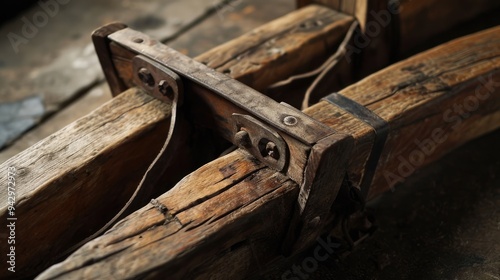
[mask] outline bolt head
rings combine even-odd
[[[247,148],[251,146],[251,141],[248,132],[244,130],[240,130],[235,134],[234,139],[235,143],[239,146]]]
[[[172,98],[173,94],[173,89],[167,81],[163,80],[161,80],[158,85],[158,89],[160,93],[164,96],[169,97],[167,98]]]
[[[140,68],[138,72],[138,76],[141,81],[146,85],[150,87],[152,87],[153,86],[155,82],[153,77],[149,70],[145,68]]]
[[[271,141],[269,141],[266,145],[266,151],[267,155],[277,160],[278,158],[279,160],[279,152],[277,147],[275,143]]]

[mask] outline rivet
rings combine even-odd
[[[286,116],[283,120],[284,124],[288,126],[293,126],[297,124],[298,122],[297,118],[293,116]]]

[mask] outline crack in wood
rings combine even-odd
[[[246,174],[236,180],[234,180],[229,184],[225,187],[219,190],[208,195],[195,200],[184,207],[181,208],[174,213],[177,214],[185,211],[193,207],[211,199],[221,194],[246,179],[252,176],[257,172],[265,168],[266,168],[266,166],[262,166],[247,174]],[[222,181],[225,179],[221,180]]]
[[[311,21],[311,18],[307,18],[302,21],[295,23],[289,27],[279,32],[269,35],[271,36],[262,37],[260,38],[261,42],[254,44],[247,48],[241,50],[224,60],[215,65],[209,66],[214,69],[222,68],[229,63],[234,62],[235,59],[240,60],[244,57],[249,55],[258,50],[260,50],[264,45],[264,49],[272,49],[273,45],[268,43],[277,39],[283,38],[290,34],[301,32],[301,33],[308,32],[313,32],[318,30],[318,26],[314,26],[304,27],[307,22]],[[323,15],[320,19],[321,23],[320,27],[323,28],[337,21],[342,20],[341,13],[337,14],[327,14]],[[258,36],[258,34],[252,31],[252,35]],[[207,61],[203,64],[208,64],[214,61]],[[318,20],[316,17],[312,19]]]
[[[205,225],[213,224],[214,223],[229,216],[229,215],[234,214],[255,203],[263,200],[267,197],[271,195],[285,185],[294,181],[287,179],[277,185],[273,188],[259,195],[256,195],[254,199],[250,200],[234,209],[227,212],[218,216],[212,216],[200,222],[191,221],[182,229],[186,232],[196,229]],[[188,227],[187,225],[193,223],[193,225]],[[263,178],[264,180],[267,178]],[[255,183],[258,184],[258,182]],[[279,173],[274,173],[277,174]]]
[[[168,208],[163,204],[157,200],[155,199],[151,199],[150,204],[163,215],[164,215],[165,219],[163,224],[166,225],[172,222],[176,222],[177,223],[182,227],[184,227],[184,226],[176,216],[169,212]]]

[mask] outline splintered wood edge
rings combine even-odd
[[[235,271],[231,276],[238,279],[256,273],[255,267],[280,256],[278,245],[289,222],[291,210],[294,206],[298,188],[268,169],[259,167],[243,154],[238,151],[204,166],[158,199],[161,211],[154,205],[147,206],[132,214],[105,235],[89,243],[66,260],[46,271],[39,279],[74,277],[90,278],[103,275],[111,275],[115,277],[147,277],[151,279],[160,279],[166,275],[173,279],[189,277],[211,277],[230,270]],[[481,84],[480,77],[492,75],[494,82],[498,79],[500,26],[452,42],[399,63],[356,84],[341,93],[364,104],[389,121],[392,129],[385,154],[395,154],[418,148],[411,137],[432,135],[432,131],[443,122],[442,117],[438,119],[432,118],[440,111],[470,95]],[[436,150],[430,159],[434,160],[449,151],[448,144],[454,147],[497,128],[500,122],[498,91],[497,86],[489,99],[479,105],[477,113],[462,121],[463,125],[455,132],[451,131],[449,139]],[[349,118],[346,113],[332,105],[323,102],[306,110],[308,114],[334,124],[341,119]],[[354,128],[349,131],[357,140],[374,135],[366,130],[359,132]],[[442,62],[445,70],[450,65],[463,65],[447,72],[432,72],[439,70],[434,63]],[[200,201],[193,204],[187,194],[193,194],[202,192]],[[386,95],[394,91],[393,83],[409,85],[399,89],[398,94]],[[228,169],[235,177],[227,181]],[[446,86],[434,91],[436,83]],[[365,90],[373,89],[373,95],[367,95]],[[380,79],[391,73],[391,79]],[[427,86],[433,86],[428,94],[421,94],[428,91]],[[444,51],[453,46],[454,52]],[[269,200],[269,195],[274,195],[274,200]],[[205,188],[211,189],[208,193],[203,192]],[[428,61],[429,65],[422,64],[421,61]],[[400,102],[407,105],[396,106]],[[248,172],[254,168],[256,173]],[[457,79],[451,79],[452,73]],[[329,106],[327,111],[321,108]]]
[[[115,98],[95,111],[5,162],[0,167],[6,170],[9,165],[17,169],[16,179],[18,208],[16,209],[17,225],[24,230],[17,232],[17,239],[24,240],[23,245],[16,248],[17,260],[24,267],[19,267],[16,273],[19,277],[30,275],[48,266],[57,255],[86,237],[91,235],[113,216],[129,197],[148,165],[153,159],[161,145],[168,127],[169,107],[157,101],[153,101],[136,90],[132,89]],[[215,49],[221,53],[240,50],[230,58],[224,60],[224,65],[230,65],[232,71],[229,76],[242,80],[251,86],[258,82],[263,88],[302,69],[301,65],[310,65],[311,60],[322,61],[333,52],[354,19],[323,7],[315,6],[300,10],[261,27],[256,34],[252,32]],[[321,28],[312,26],[299,28],[305,20],[315,21],[316,16],[326,20]],[[220,57],[202,55],[196,59],[211,64],[221,62]],[[277,41],[286,51],[272,53]],[[279,74],[268,75],[278,64],[281,70]],[[6,207],[2,204],[0,211],[2,217],[6,218]],[[1,172],[0,179],[7,182],[7,172]],[[308,49],[305,56],[290,55]],[[7,197],[6,188],[0,190],[1,197]],[[2,251],[7,251],[7,242],[1,244]],[[249,45],[246,36],[254,38]],[[1,271],[0,277],[5,275],[6,271]],[[219,67],[218,71],[224,71],[224,67]]]
[[[190,278],[196,275],[191,274],[198,265],[211,260],[205,254],[213,256],[228,247],[254,238],[261,239],[279,240],[287,228],[282,219],[297,196],[298,188],[296,184],[282,174],[260,166],[242,152],[236,151],[206,165],[189,175],[170,191],[156,199],[156,202],[137,211],[124,219],[105,235],[88,243],[70,257],[75,259],[58,264],[40,275],[39,279],[82,277],[89,279],[109,276],[125,278],[151,270],[166,273],[173,279]],[[262,257],[259,261],[266,262],[279,252],[279,242],[262,251]],[[95,258],[92,252],[96,252],[102,259],[112,255],[119,257],[109,259],[97,268],[87,265],[89,258]],[[194,186],[200,186],[201,195],[193,191],[191,196],[186,196],[186,191],[192,190]],[[232,273],[235,277],[241,272],[235,266]],[[138,218],[145,222],[137,223]],[[200,255],[200,248],[205,253]]]

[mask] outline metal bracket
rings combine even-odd
[[[177,74],[161,64],[153,60],[138,54],[132,59],[133,71],[133,82],[147,93],[152,96],[164,102],[172,102],[175,93],[179,94],[179,105],[182,105],[183,85],[181,78]]]
[[[282,137],[272,129],[249,115],[233,114],[234,126],[234,142],[239,147],[247,151],[259,160],[268,166],[278,171],[284,171],[287,163],[288,163],[289,153],[286,143]]]
[[[207,126],[218,132],[221,136],[243,149],[268,166],[287,175],[300,186],[299,194],[285,245],[286,251],[294,252],[313,242],[327,224],[331,207],[342,183],[353,141],[352,136],[336,133],[333,129],[286,104],[281,104],[247,86],[192,59],[181,54],[146,35],[118,24],[103,27],[94,32],[93,40],[106,77],[115,96],[129,87],[136,85],[155,97],[168,102],[170,90],[185,91],[184,101],[191,119],[200,125]]]

